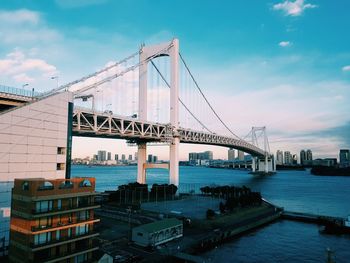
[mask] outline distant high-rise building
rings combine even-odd
[[[129,156],[128,160],[131,161],[132,161],[132,155],[130,153]]]
[[[119,159],[119,158],[118,154],[115,154],[115,161],[118,161]]]
[[[158,157],[154,155],[153,158],[153,163],[156,163],[158,161]]]
[[[228,150],[228,159],[229,161],[233,161],[235,158],[235,149],[231,148]]]
[[[244,161],[244,152],[239,150],[238,151],[238,160],[240,161]]]
[[[127,159],[126,158],[125,154],[122,154],[122,160],[123,162]]]
[[[312,156],[312,152],[309,148],[306,152],[306,160],[310,163],[312,163],[313,157]]]
[[[339,162],[341,163],[339,163],[341,167],[346,167],[350,166],[350,150],[348,149],[340,149],[339,156]]]
[[[281,150],[277,150],[276,155],[276,164],[279,165],[283,165],[283,152]]]
[[[194,160],[200,159],[198,157],[198,153],[192,152],[193,153],[189,153],[189,161]]]
[[[297,154],[293,154],[292,157],[292,163],[293,165],[297,165],[298,161],[297,158]]]
[[[305,150],[301,150],[300,153],[300,163],[301,165],[305,165],[306,163],[306,159],[307,161],[306,156],[306,151]]]
[[[285,151],[284,154],[284,164],[287,165],[291,165],[293,160],[290,151]]]
[[[195,152],[189,153],[189,161],[196,160],[213,160],[213,152],[211,151],[207,151],[203,152],[197,152],[197,153]]]
[[[152,163],[153,161],[153,156],[154,155],[150,154],[148,156],[147,162],[148,160],[148,163]]]
[[[99,150],[97,154],[98,156],[98,161],[103,161],[101,162],[106,161],[106,151]]]
[[[111,159],[111,152],[108,152],[107,155],[107,160],[110,161]]]
[[[93,160],[96,161],[98,160],[98,155],[96,154],[93,155]]]

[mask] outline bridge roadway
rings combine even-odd
[[[182,128],[174,129],[170,124],[166,124],[140,121],[134,118],[93,111],[92,110],[75,107],[73,114],[73,136],[125,139],[131,142],[162,142],[171,143],[172,139],[179,136],[181,143],[187,143],[213,145],[228,147],[237,149],[258,157],[265,157],[265,151],[245,141],[225,136]]]

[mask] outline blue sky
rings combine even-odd
[[[271,148],[297,152],[303,148],[312,148],[316,156],[337,156],[339,147],[350,148],[350,45],[348,13],[350,2],[345,0],[333,1],[310,0],[236,1],[179,1],[141,0],[137,1],[123,0],[114,1],[102,0],[10,1],[2,0],[0,6],[0,83],[6,85],[20,87],[25,83],[38,90],[46,90],[54,87],[56,83],[49,78],[58,75],[62,84],[80,77],[104,66],[108,62],[120,59],[137,50],[141,42],[149,44],[171,40],[174,36],[180,39],[180,48],[202,88],[222,116],[234,131],[241,135],[246,134],[252,126],[266,125],[270,134]],[[127,147],[124,142],[113,142],[93,139],[87,148],[86,139],[75,138],[74,143],[74,156],[90,155],[100,147],[115,153],[133,153],[135,149]],[[191,149],[204,150],[210,148],[206,146],[191,147],[184,144],[181,148],[183,160]],[[153,147],[150,151],[166,159],[167,147]],[[226,157],[226,148],[213,147],[215,157]]]

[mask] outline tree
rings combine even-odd
[[[210,209],[208,209],[206,213],[206,218],[209,219],[213,219],[215,217],[215,213],[214,210]]]

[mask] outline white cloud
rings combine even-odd
[[[288,47],[292,45],[293,44],[289,41],[281,41],[280,43],[279,41],[279,46],[282,47]]]
[[[302,0],[295,0],[294,2],[292,1],[287,0],[283,2],[273,5],[273,9],[276,10],[283,11],[286,16],[299,16],[307,9],[312,9],[317,7],[317,5],[303,3],[306,1]]]
[[[341,69],[345,72],[349,72],[350,70],[350,65],[346,65],[348,66],[345,66]]]
[[[21,51],[17,49],[10,53],[6,55],[6,57],[0,60],[0,75],[2,78],[7,77],[12,78],[15,82],[19,83],[28,82],[33,82],[37,79],[44,78],[57,74],[57,68],[44,60],[39,58],[32,58],[25,54]]]
[[[40,17],[39,13],[37,12],[25,9],[18,9],[20,10],[10,11],[0,10],[0,24],[8,23],[15,24],[33,24],[35,25],[39,23]]]

